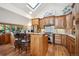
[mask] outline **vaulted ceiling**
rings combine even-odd
[[[0,3],[0,7],[1,7],[8,10],[18,14],[24,17],[28,18],[41,17],[45,17],[43,16],[47,13],[45,12],[50,12],[50,11],[54,14],[59,15],[63,14],[62,10],[67,6],[69,5],[70,6],[73,4],[71,3],[29,3],[31,4],[27,3],[2,3],[1,5]]]

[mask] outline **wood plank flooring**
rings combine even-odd
[[[16,49],[14,48],[9,44],[5,45],[1,45],[0,48],[0,56],[29,56],[30,55],[29,52],[30,54],[29,49],[26,53],[26,51],[19,52],[19,50],[18,49],[14,50]]]
[[[30,50],[28,49],[26,54],[26,51],[21,52],[23,53],[19,52],[19,50],[15,50],[10,44],[5,44],[7,45],[0,45],[0,56],[32,56],[30,54]],[[58,45],[49,44],[48,46],[48,50],[46,54],[46,56],[69,56],[69,54],[67,50],[64,46]]]
[[[63,46],[59,45],[55,45],[49,44],[48,51],[46,55],[49,56],[69,56],[70,55],[67,49]]]

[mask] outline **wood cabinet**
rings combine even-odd
[[[61,36],[62,38],[61,34],[55,34],[55,44],[61,44]]]
[[[44,28],[45,22],[46,21],[42,18],[41,20],[40,18],[40,28]]]
[[[44,28],[44,25],[55,25],[55,16],[48,16],[50,17],[45,17],[40,20],[40,27],[43,28]]]
[[[32,19],[32,24],[34,33],[35,32],[39,32],[40,30],[40,19],[38,18],[34,18],[36,19]]]
[[[0,35],[0,44],[5,44],[10,43],[11,37],[10,39],[10,34],[8,33],[6,34],[4,34]]]
[[[8,42],[9,44],[11,40],[10,35],[11,34],[5,34],[5,40],[4,40],[7,45]]]
[[[55,28],[61,29],[66,28],[66,20],[65,16],[55,16]]]
[[[71,44],[70,39],[68,35],[66,41],[66,46],[70,54],[70,42]]]
[[[61,34],[55,34],[55,44],[60,44],[66,47],[68,50],[71,56],[74,56],[75,54],[75,38],[71,37],[67,35]]]
[[[44,17],[43,20],[45,21],[45,25],[48,25],[49,24],[49,20],[48,17]]]
[[[30,47],[31,51],[31,54],[34,56],[42,56],[46,55],[46,53],[48,49],[48,36],[43,34],[31,34],[31,44],[30,42],[31,48]]]
[[[67,36],[67,40],[65,41],[67,41],[66,45],[67,43],[67,48],[70,53],[70,55],[74,56],[75,54],[75,39],[69,36]]]
[[[72,29],[73,27],[73,23],[72,14],[71,13],[67,15],[66,16],[66,20],[67,24],[66,28],[68,29]]]
[[[34,18],[36,19],[32,19],[32,25],[39,25],[40,23],[40,22],[39,18]]]
[[[73,8],[72,9],[72,14],[76,17],[79,12],[79,3],[75,3]]]
[[[45,25],[55,25],[55,16],[48,16],[50,17],[46,17],[44,18],[45,22]]]
[[[78,56],[79,56],[79,17],[76,22],[76,26],[75,30],[76,34],[75,46],[75,55]]]
[[[1,35],[0,36],[0,44],[4,44],[5,42],[5,35],[3,34]]]
[[[70,51],[71,55],[74,56],[75,54],[75,41],[73,40],[71,40]],[[72,38],[71,37],[71,39],[72,39]]]
[[[61,38],[62,43],[61,44],[66,47],[66,35],[62,35],[62,40]]]

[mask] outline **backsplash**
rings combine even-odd
[[[55,29],[55,32],[53,33],[66,33],[65,29]]]

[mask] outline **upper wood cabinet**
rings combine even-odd
[[[55,28],[61,29],[66,28],[66,17],[64,16],[56,16],[55,19]]]
[[[77,14],[79,14],[79,3],[75,3],[73,8],[72,9],[72,13],[76,18]]]
[[[67,15],[66,16],[66,20],[67,24],[66,28],[68,29],[72,29],[73,27],[73,23],[72,14],[71,13]]]
[[[40,18],[40,28],[44,28],[45,22],[46,21],[42,18],[41,20]]]
[[[50,17],[46,17],[44,18],[45,22],[45,25],[54,25],[55,23],[55,16],[48,16]]]
[[[45,17],[41,19],[40,20],[40,27],[43,28],[44,28],[44,25],[55,25],[55,16],[48,16],[50,17]]]
[[[40,22],[39,18],[34,18],[36,19],[32,19],[32,25],[39,25],[40,23]]]

